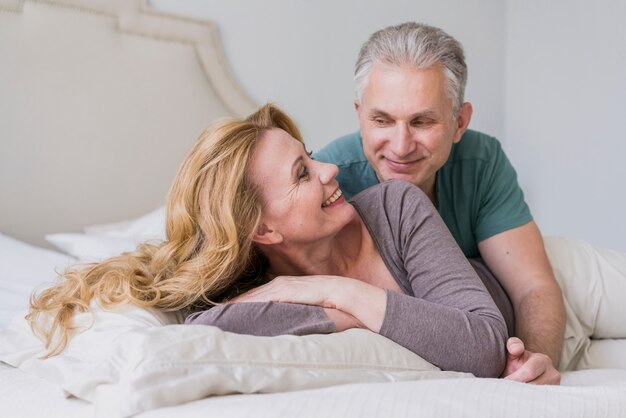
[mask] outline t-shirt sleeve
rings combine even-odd
[[[392,237],[384,245],[396,247],[387,251],[397,251],[407,278],[405,292],[413,295],[387,291],[387,302],[385,315],[380,333],[421,356],[442,369],[469,372],[482,377],[498,377],[505,366],[505,343],[508,336],[505,322],[485,287],[450,234],[442,220],[426,195],[416,187],[406,182],[385,182],[377,191],[382,206],[379,210],[391,229]]]
[[[327,316],[321,307],[297,304],[270,302],[242,302],[219,305],[205,311],[197,312],[187,317],[185,323],[216,326],[224,331],[258,336],[325,334],[335,332],[335,324]]]
[[[533,219],[527,204],[524,199],[523,192],[518,182],[515,170],[498,142],[494,141],[491,158],[485,166],[485,172],[479,188],[481,198],[477,216],[475,233],[476,241],[479,242],[499,233],[524,225]]]

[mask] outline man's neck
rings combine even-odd
[[[418,185],[422,191],[426,194],[431,201],[435,207],[438,207],[438,202],[436,190],[436,173],[434,176],[422,185]]]

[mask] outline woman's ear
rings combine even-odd
[[[261,244],[270,245],[282,243],[283,239],[282,235],[276,231],[271,229],[263,222],[258,228],[252,239],[254,243]]]

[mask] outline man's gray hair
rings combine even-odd
[[[439,28],[413,22],[408,22],[395,26],[391,26],[376,32],[365,42],[360,51],[355,68],[355,78],[357,99],[361,102],[363,93],[367,85],[370,73],[373,65],[396,66],[408,65],[423,69],[438,65],[442,65],[447,81],[446,92],[453,105],[453,114],[456,118],[464,99],[464,93],[467,77],[467,68],[462,47],[459,42]]]

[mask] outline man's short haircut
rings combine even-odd
[[[414,22],[408,22],[395,26],[391,26],[373,33],[361,48],[355,67],[355,78],[357,99],[361,102],[363,93],[368,83],[369,75],[374,64],[395,67],[408,65],[418,68],[427,68],[438,65],[443,67],[447,82],[446,92],[453,105],[453,114],[456,118],[464,99],[464,93],[467,77],[467,67],[465,61],[463,49],[459,42],[439,28]]]

